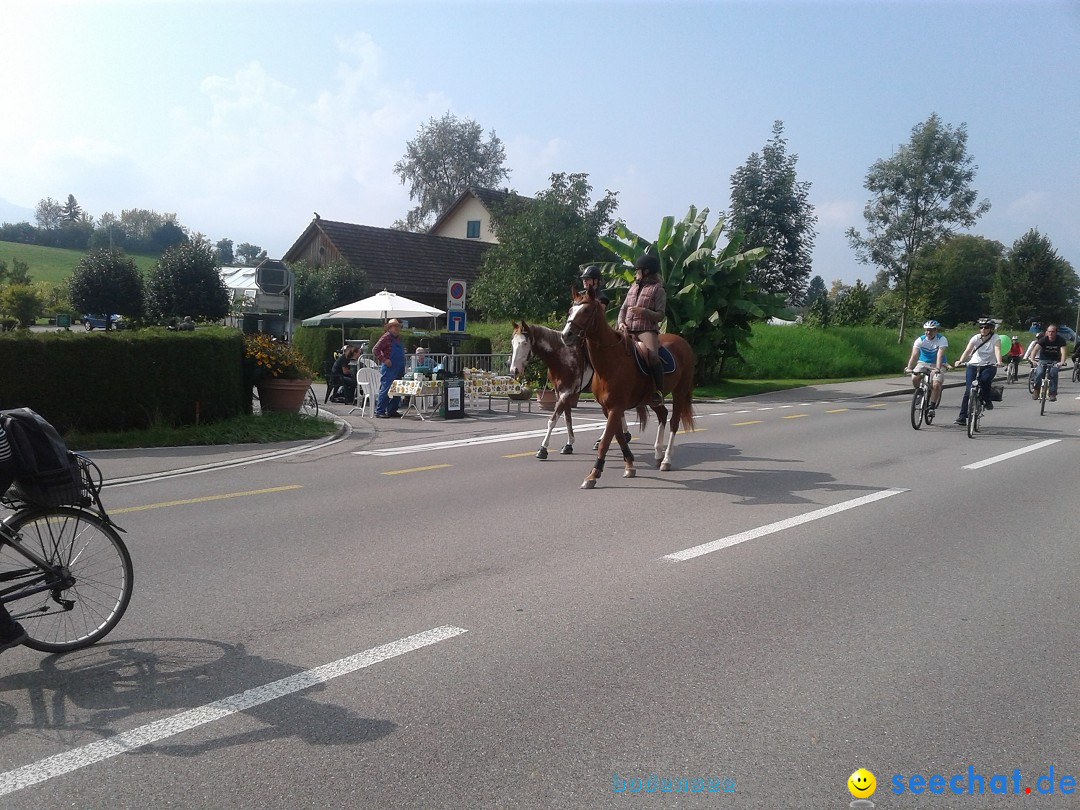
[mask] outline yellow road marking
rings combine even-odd
[[[277,487],[248,491],[229,493],[144,505],[109,510],[110,514],[115,514],[132,512],[167,507],[192,504],[239,497],[279,492],[303,488],[303,485],[289,485]]]
[[[883,404],[873,404],[866,407],[868,408],[882,408],[886,407],[886,405],[882,403]]]
[[[801,418],[809,415],[805,413],[800,413],[798,414],[786,415],[781,418],[788,419]]]
[[[527,456],[531,456],[535,455],[535,451],[530,451],[528,452],[509,454],[502,456],[505,458],[514,458]]]
[[[752,420],[748,421],[733,423],[734,426],[740,426],[758,424],[762,423],[765,420]]]
[[[834,409],[826,410],[826,413],[834,413],[845,412],[849,409],[847,408],[837,408],[839,409]]]
[[[450,467],[453,465],[447,464],[436,464],[427,466],[397,470],[388,471],[384,471],[382,475],[393,475],[438,469]]]

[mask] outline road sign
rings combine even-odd
[[[451,333],[462,333],[466,332],[466,314],[464,310],[450,310],[447,314],[447,331]]]
[[[292,273],[282,261],[266,259],[256,269],[256,285],[262,292],[272,295],[281,295],[289,289],[292,281]]]
[[[448,280],[447,295],[447,305],[446,310],[451,311],[460,310],[464,311],[467,287],[466,281],[460,280],[452,280]]]

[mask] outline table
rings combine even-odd
[[[413,410],[422,421],[426,418],[425,413],[430,416],[434,409],[435,401],[428,407],[420,407],[430,399],[436,400],[441,396],[442,388],[441,384],[436,381],[428,380],[409,380],[401,379],[394,381],[388,391],[388,397],[403,396],[409,396],[411,399],[402,416],[407,416]]]

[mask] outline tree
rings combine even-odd
[[[410,189],[410,199],[419,203],[409,212],[403,225],[405,229],[416,232],[424,231],[469,187],[491,188],[509,177],[509,171],[503,168],[506,154],[502,143],[493,130],[485,143],[480,125],[470,119],[460,120],[449,112],[437,120],[433,118],[421,126],[415,139],[407,143],[406,154],[394,165],[394,171]]]
[[[863,186],[874,195],[863,210],[869,234],[865,237],[853,227],[847,231],[847,236],[860,261],[886,270],[903,296],[898,340],[903,340],[909,302],[911,273],[917,257],[926,246],[937,244],[952,235],[955,227],[969,227],[991,207],[987,200],[976,203],[977,193],[971,186],[977,168],[966,151],[967,133],[965,123],[955,129],[943,124],[936,113],[912,129],[911,139],[890,158],[878,160],[870,168]]]
[[[82,210],[73,195],[69,194],[66,202],[61,209],[61,216],[64,221],[73,222],[79,221],[82,216]]]
[[[769,252],[755,263],[751,279],[762,291],[783,295],[790,304],[802,304],[811,267],[817,217],[809,200],[810,182],[797,182],[795,167],[798,155],[787,155],[782,121],[776,120],[773,126],[773,139],[764,146],[761,154],[752,153],[744,164],[731,177],[732,188],[729,233],[744,232],[744,248],[766,247]]]
[[[217,242],[215,247],[217,251],[217,259],[220,265],[225,266],[232,265],[235,261],[235,257],[233,249],[233,241],[227,238],[223,238]]]
[[[543,321],[565,311],[569,301],[570,289],[577,281],[582,263],[610,258],[599,240],[600,234],[608,233],[617,204],[616,193],[609,191],[593,205],[590,201],[592,189],[584,173],[556,173],[551,176],[551,186],[531,199],[512,194],[492,211],[492,225],[500,240],[484,254],[480,271],[470,289],[472,304],[491,318],[500,319],[514,317]]]
[[[184,229],[173,220],[166,220],[161,225],[154,229],[151,239],[155,251],[163,253],[171,247],[189,241],[188,236]]]
[[[31,282],[28,263],[20,260],[17,257],[13,259],[13,268],[9,270],[5,261],[0,260],[0,283],[6,283],[14,285],[29,285]]]
[[[816,275],[810,280],[804,302],[808,306],[820,297],[825,297],[828,293],[824,279],[820,276]]]
[[[237,248],[237,254],[242,262],[246,265],[256,265],[267,258],[266,251],[259,246],[246,242],[240,244]]]
[[[43,300],[37,291],[31,286],[24,284],[9,284],[0,291],[0,310],[18,320],[20,328],[28,330],[43,310]]]
[[[991,301],[995,313],[1007,322],[1025,325],[1035,321],[1045,326],[1050,323],[1067,323],[1075,314],[1080,280],[1070,263],[1058,255],[1049,238],[1032,229],[1015,241],[997,270]]]
[[[137,319],[143,316],[143,279],[134,261],[119,251],[99,249],[89,252],[76,266],[69,280],[69,299],[78,312],[105,316],[106,331],[111,328],[110,315],[118,314]]]
[[[846,288],[838,295],[832,309],[831,322],[836,325],[843,326],[853,326],[865,324],[871,320],[873,313],[873,298],[867,286],[863,284],[861,280],[857,280],[854,286]]]
[[[146,310],[151,317],[162,319],[187,316],[217,321],[228,315],[230,302],[228,291],[219,273],[214,248],[204,243],[185,242],[169,248],[155,264],[148,277],[146,287]]]
[[[963,323],[969,323],[991,312],[990,296],[999,263],[1005,248],[998,242],[974,235],[960,234],[932,247],[925,249],[915,263],[912,274],[911,311],[916,320],[937,319],[947,328]]]
[[[726,358],[739,355],[738,344],[750,339],[752,322],[774,317],[792,318],[779,296],[759,291],[750,278],[753,266],[767,251],[761,247],[743,251],[743,234],[735,232],[725,247],[717,246],[725,225],[723,218],[710,230],[705,227],[709,210],[691,207],[683,220],[677,223],[672,216],[663,218],[656,242],[651,243],[630,231],[621,223],[616,224],[614,237],[602,237],[600,242],[626,263],[601,267],[609,275],[618,274],[620,284],[610,291],[620,300],[634,277],[633,262],[644,252],[654,252],[660,257],[663,282],[668,295],[664,331],[680,334],[689,342],[697,357],[696,375],[700,383],[721,377]],[[620,302],[613,300],[610,309],[617,311]]]
[[[367,275],[362,269],[352,267],[344,259],[337,259],[321,267],[302,262],[289,265],[294,277],[294,310],[296,317],[302,319],[326,312],[335,307],[339,307],[365,297],[367,293]]]
[[[59,203],[50,197],[40,200],[35,209],[35,220],[39,228],[46,231],[51,231],[59,228],[60,222],[62,218],[62,209]]]

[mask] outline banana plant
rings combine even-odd
[[[617,313],[623,297],[634,277],[633,262],[644,252],[653,252],[660,257],[662,279],[667,293],[667,311],[661,330],[683,335],[697,354],[697,383],[706,383],[721,377],[725,360],[739,354],[739,345],[750,338],[752,322],[774,317],[791,317],[781,296],[763,293],[750,281],[749,274],[755,263],[766,254],[765,247],[741,251],[744,235],[737,230],[722,248],[718,247],[724,231],[725,220],[721,217],[711,229],[706,226],[709,210],[691,206],[686,216],[678,222],[671,216],[663,218],[656,242],[650,242],[618,222],[611,237],[601,237],[600,243],[623,261],[601,265],[602,272],[609,281],[610,313]]]

